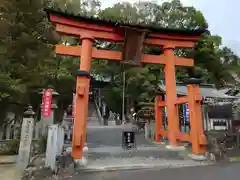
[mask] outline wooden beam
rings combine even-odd
[[[178,66],[183,66],[190,67],[194,66],[194,60],[190,58],[188,58],[176,57],[175,60],[175,65]]]
[[[93,48],[92,53],[92,58],[95,59],[100,59],[113,60],[120,61],[121,57],[121,52],[112,51],[106,50],[98,50],[97,48]],[[56,45],[56,53],[62,55],[80,57],[81,50],[81,46],[70,46],[60,45]]]
[[[158,38],[154,37],[156,38],[147,38],[144,42],[144,44],[151,45],[156,45],[163,46],[167,44],[174,44],[176,48],[177,47],[190,48],[194,47],[195,43],[194,41],[190,41],[178,40],[173,40]]]
[[[159,135],[166,137],[168,136],[168,131],[164,130],[160,130]]]
[[[98,39],[103,39],[103,40],[119,42],[123,42],[124,38],[123,39],[124,35],[119,32],[117,33],[113,31],[108,31],[110,32],[105,31],[101,31],[92,29],[93,30],[81,28],[75,26],[71,26],[62,24],[56,24],[56,31],[63,34],[74,36],[80,36],[87,33],[89,35],[94,37]],[[162,36],[155,37],[153,36],[146,39],[145,38],[144,44],[149,45],[154,45],[163,46],[167,44],[173,44],[177,47],[182,47],[189,48],[194,47],[194,41],[178,40],[170,39],[166,39],[166,37],[164,35],[165,39],[159,37],[161,37]]]
[[[121,59],[121,52],[112,51],[106,50],[101,50],[94,48],[93,49],[92,54],[92,58],[95,59],[100,59],[113,60],[120,61]],[[56,53],[58,54],[70,56],[76,56],[80,57],[81,47],[82,46],[70,46],[60,45],[56,45]],[[144,63],[161,64],[165,64],[165,56],[163,55],[152,55],[144,54],[142,59],[141,62]],[[193,66],[194,64],[194,63],[193,59],[191,59],[175,57],[175,65],[178,66]]]
[[[110,41],[123,41],[123,37],[120,35],[116,33],[112,32],[108,32],[93,30],[87,30],[82,28],[82,29],[77,27],[71,26],[60,24],[56,24],[56,31],[63,34],[75,36],[79,36],[79,37],[84,34],[88,34],[90,36],[95,37],[99,39],[102,39]]]
[[[162,101],[158,103],[158,106],[161,108],[165,106],[166,106],[166,102],[164,101]]]
[[[184,96],[182,97],[178,97],[175,104],[184,104],[188,102],[188,96]]]
[[[187,133],[183,133],[181,132],[177,134],[177,139],[184,142],[191,142],[191,138],[189,134]]]
[[[187,142],[191,142],[191,138],[189,134],[188,133],[184,133],[180,132],[177,134],[177,139],[181,141]],[[162,136],[167,137],[168,135],[168,131],[164,130],[160,130],[159,135]],[[204,145],[204,140],[203,143]]]
[[[172,34],[164,33],[166,34],[158,33],[152,33],[148,36],[153,38],[168,39],[178,40],[187,41],[198,41],[200,38],[200,36],[194,36],[190,35],[192,36],[177,34]]]

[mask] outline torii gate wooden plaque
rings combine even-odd
[[[102,59],[120,61],[124,61],[126,57],[131,58],[129,60],[135,62],[135,65],[144,63],[159,64],[163,64],[165,72],[166,92],[166,102],[160,102],[160,98],[156,97],[155,115],[156,127],[155,137],[156,141],[160,141],[160,136],[166,135],[170,145],[177,146],[177,140],[181,139],[179,133],[178,115],[176,105],[182,103],[189,102],[191,130],[190,138],[186,138],[193,143],[193,154],[197,154],[204,153],[200,146],[202,133],[200,105],[199,104],[200,95],[194,93],[199,91],[198,85],[188,85],[189,95],[183,98],[177,98],[176,89],[175,66],[183,66],[190,67],[194,65],[194,60],[175,56],[174,53],[174,49],[178,47],[189,48],[193,48],[195,43],[206,30],[185,30],[163,29],[159,29],[151,27],[145,27],[138,25],[116,25],[117,23],[108,21],[77,16],[72,15],[58,11],[52,10],[45,10],[48,14],[50,21],[56,24],[56,31],[63,34],[81,37],[82,42],[82,46],[72,46],[56,45],[56,54],[81,57],[80,69],[77,73],[76,95],[76,112],[75,116],[72,149],[72,157],[75,159],[81,159],[83,154],[83,149],[86,138],[86,127],[88,110],[89,76],[90,78],[91,61],[94,59]],[[106,50],[99,50],[93,47],[93,43],[96,39],[100,39],[108,41],[120,42],[130,47],[131,42],[126,39],[126,28],[134,29],[140,32],[141,30],[144,34],[140,35],[137,39],[139,46],[148,45],[154,45],[161,46],[163,51],[163,55],[149,55],[141,53],[142,47],[136,48],[134,53],[134,48],[125,48],[123,53]],[[168,131],[163,131],[161,125],[162,121],[159,109],[164,106],[167,106],[168,120]]]

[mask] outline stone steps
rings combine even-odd
[[[109,158],[121,158],[119,159],[126,158],[137,158],[141,159],[156,158],[168,159],[183,160],[183,158],[184,157],[180,156],[179,152],[174,151],[170,151],[166,149],[163,147],[136,147],[136,149],[126,150],[120,147],[111,147],[93,148],[89,148],[88,155],[89,160],[93,159],[94,160],[104,158],[108,159]]]

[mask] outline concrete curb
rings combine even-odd
[[[16,164],[17,160],[17,155],[1,155],[0,158],[0,165]]]
[[[188,154],[188,156],[192,159],[196,161],[208,161],[208,158],[206,156],[202,155]]]
[[[0,162],[0,165],[11,165],[16,164],[15,160],[14,162]]]
[[[81,172],[87,173],[98,172],[103,172],[120,171],[126,171],[137,170],[152,169],[156,168],[161,169],[176,168],[185,167],[189,167],[202,166],[213,165],[209,163],[210,164],[194,164],[196,165],[190,164],[175,164],[157,165],[140,165],[122,166],[117,166],[97,168],[87,168],[79,169],[76,171]]]
[[[186,147],[182,146],[178,146],[166,145],[166,147],[165,148],[170,150],[173,151],[185,151],[186,149]]]

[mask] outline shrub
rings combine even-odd
[[[38,142],[39,148],[40,153],[42,153],[46,152],[47,144],[47,136],[41,136]]]
[[[5,153],[11,155],[19,154],[18,153],[20,142],[20,140],[16,139],[15,140],[11,140],[7,141],[6,145],[6,149]]]

